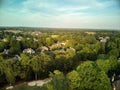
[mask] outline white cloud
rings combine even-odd
[[[86,6],[78,6],[80,7],[76,6],[78,7],[64,7],[58,8],[55,10],[60,11],[72,11],[85,10],[90,8],[92,7]]]
[[[59,4],[60,3],[59,2],[63,2],[61,1],[58,0],[59,1],[57,2],[59,3],[53,2],[52,2],[48,0],[43,1],[37,0],[26,0],[28,1],[24,1],[23,4],[23,10],[20,10],[25,13],[26,11],[26,13],[31,12],[36,10],[36,11],[45,13],[47,12],[56,13],[65,13],[70,12],[81,11],[81,12],[85,10],[97,8],[103,8],[107,7],[110,3],[109,1],[105,2],[99,2],[96,0],[91,0],[93,1],[89,0],[90,1],[86,0],[66,0],[68,3],[62,3],[64,4],[63,6]],[[52,1],[57,1],[57,0],[54,0]],[[74,3],[70,3],[71,2],[73,2],[74,1]],[[76,5],[75,3],[76,1],[77,3]],[[47,13],[49,14],[51,13]]]
[[[22,15],[8,14],[9,15],[4,14],[0,16],[0,25],[4,25],[17,26],[26,26],[43,27],[56,27],[60,28],[58,27],[65,28],[97,28],[114,29],[120,29],[120,26],[119,25],[120,21],[118,21],[120,18],[120,16],[100,16],[102,15],[94,16],[89,16],[82,14],[62,14],[58,15],[46,16],[39,14],[34,13],[32,14],[27,15],[23,16],[25,15],[20,16]]]

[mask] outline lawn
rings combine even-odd
[[[35,86],[30,86],[26,85],[23,85],[15,87],[12,89],[10,90],[44,90],[40,88],[41,87]],[[4,88],[0,88],[0,90],[7,90]]]

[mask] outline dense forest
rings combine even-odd
[[[101,30],[103,31],[95,30],[81,30],[75,29],[77,30],[67,29],[68,30],[62,29],[57,29],[24,28],[20,27],[12,28],[7,28],[1,27],[0,30],[0,87],[4,87],[6,85],[13,85],[18,82],[22,82],[26,81],[37,80],[46,78],[50,77],[52,81],[44,85],[41,89],[46,90],[112,90],[112,88],[116,87],[114,84],[115,80],[114,76],[120,78],[120,32],[118,31],[109,31]]]

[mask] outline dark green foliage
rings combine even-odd
[[[0,42],[0,52],[2,52],[3,51],[5,47],[5,43],[4,42]]]
[[[32,35],[32,29],[36,31],[36,28],[19,28],[19,29],[24,31],[22,33],[6,32],[3,32],[5,31],[0,32],[0,85],[10,83],[8,84],[13,84],[20,81],[24,81],[44,78],[49,76],[49,72],[53,72],[54,70],[58,70],[56,71],[50,75],[52,79],[52,81],[48,84],[46,84],[43,88],[39,88],[39,89],[48,90],[100,90],[104,89],[105,90],[111,90],[110,82],[109,78],[115,73],[116,75],[120,75],[120,64],[118,59],[120,56],[120,37],[119,39],[120,34],[119,32],[93,31],[97,34],[87,34],[86,31],[67,31],[63,30],[59,31],[48,31],[50,30],[45,31],[41,30],[41,34],[39,35]],[[23,50],[28,48],[32,48],[35,52],[34,54],[28,54],[30,53],[23,54]],[[61,43],[62,42],[65,44],[51,50],[50,47],[55,45],[60,46],[57,44]],[[111,37],[105,42],[101,42],[99,38],[100,37],[104,38],[107,37]],[[21,60],[15,60],[14,57],[17,53],[20,56]],[[6,49],[9,51],[7,55],[3,53],[4,49]],[[44,46],[48,48],[45,52],[42,48]],[[23,39],[19,40],[15,39],[20,36]],[[52,35],[56,35],[58,37],[52,37]],[[23,30],[28,30],[26,29],[31,29],[27,31],[29,32],[27,32]],[[6,41],[2,40],[4,39],[8,40]]]
[[[55,70],[54,73],[50,73],[50,77],[52,78],[51,82],[45,86],[46,88],[46,90],[69,90],[68,87],[68,82],[66,78],[63,73],[58,70]]]
[[[78,84],[79,84],[78,90],[103,90],[101,89],[108,90],[112,90],[110,83],[110,81],[108,77],[107,76],[104,71],[103,71],[98,67],[96,63],[89,61],[87,61],[77,67],[77,71],[79,75],[80,80],[79,80]],[[78,77],[79,76],[75,77],[78,78]]]
[[[10,43],[10,48],[9,53],[13,55],[15,54],[19,54],[21,51],[21,47],[20,42],[17,41],[13,38]]]

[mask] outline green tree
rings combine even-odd
[[[110,81],[105,72],[100,69],[95,62],[89,61],[87,61],[77,67],[77,72],[78,72],[81,79],[80,82],[79,90],[103,90],[101,89],[108,90],[112,90],[110,83]]]
[[[15,82],[15,76],[12,65],[13,65],[12,61],[13,63],[13,60],[8,60],[4,63],[6,63],[5,66],[4,70],[7,82],[11,85],[12,84]]]
[[[63,73],[58,70],[55,70],[54,73],[51,73],[50,76],[52,79],[49,86],[54,90],[68,90],[68,81],[64,75]],[[48,90],[50,90],[49,88]]]
[[[113,48],[110,52],[109,50],[109,56],[115,56],[117,58],[119,55],[119,51],[116,47],[114,50]]]
[[[99,68],[107,73],[109,72],[107,71],[109,71],[111,67],[110,64],[110,60],[97,60],[96,62]]]
[[[7,71],[5,71],[6,79],[9,83],[10,85],[15,82],[15,77],[13,71],[9,68],[4,69]]]
[[[22,78],[25,78],[27,80],[28,77],[29,79],[31,70],[30,66],[31,58],[27,55],[22,53],[20,56],[21,58],[21,67],[23,71],[22,70],[23,74],[22,72]]]
[[[114,73],[115,73],[117,65],[117,60],[111,57],[112,58],[110,58],[106,60],[97,60],[96,62],[99,68],[105,72],[108,76],[112,76],[113,74]]]
[[[35,74],[35,80],[37,80],[38,76],[38,72],[42,70],[43,70],[43,62],[40,58],[39,56],[34,56],[31,60],[31,66]]]
[[[4,42],[0,42],[0,52],[2,52],[3,51],[5,47],[5,43]]]
[[[66,75],[68,76],[66,76],[69,81],[68,85],[69,83],[69,90],[78,90],[80,85],[80,81],[81,79],[78,72],[74,70],[72,71],[71,72]]]
[[[10,51],[9,49],[10,54],[19,54],[21,51],[21,47],[20,42],[16,41],[17,40],[12,39],[10,43]]]
[[[0,55],[0,83],[3,83],[5,80],[5,73],[4,75],[5,71],[5,65],[4,60]]]
[[[54,40],[52,38],[48,37],[46,39],[46,45],[49,46],[53,44],[54,42]]]
[[[101,54],[105,54],[106,50],[105,52],[106,46],[105,48],[106,43],[102,42],[101,41],[100,46],[99,53]]]

